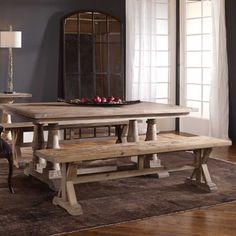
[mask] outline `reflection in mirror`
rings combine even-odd
[[[71,15],[64,19],[63,25],[64,49],[64,95],[65,99],[69,99],[85,97],[92,97],[96,95],[108,97],[109,96],[119,97],[124,99],[124,64],[123,41],[122,39],[123,35],[121,22],[111,16],[102,13],[90,11],[92,12],[80,12]]]

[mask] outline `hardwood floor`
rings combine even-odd
[[[197,236],[203,235],[206,236],[236,236],[236,202],[233,203],[221,205],[205,209],[198,210],[194,210],[165,216],[155,217],[139,221],[110,226],[91,230],[78,233],[71,234],[69,235],[84,236],[129,236]]]
[[[71,234],[65,234],[63,235],[78,236],[160,236],[158,235],[165,236],[236,236],[236,201],[233,202],[206,208],[177,213],[169,215],[159,216],[137,221],[119,224],[90,230]],[[213,157],[222,159],[236,163],[236,145],[225,148],[218,148],[214,149],[211,155]]]

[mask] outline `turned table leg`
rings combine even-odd
[[[44,149],[44,142],[43,129],[43,125],[41,124],[34,124],[33,141],[32,147],[33,153],[33,158],[29,165],[29,167],[24,170],[24,173],[27,175],[32,175],[37,172],[38,173],[42,173],[44,168],[46,167],[46,160],[42,158],[39,158],[36,156],[34,154],[36,150]]]
[[[136,120],[130,120],[129,123],[128,135],[127,140],[129,142],[139,142],[138,126],[138,121]]]
[[[49,128],[48,132],[48,136],[47,149],[60,149],[59,140],[59,128],[58,124],[49,124],[48,127]],[[53,163],[53,170],[58,171],[60,171],[60,164],[58,163]]]
[[[45,148],[45,144],[43,132],[43,125],[41,124],[35,124],[34,127],[33,144],[32,149],[33,147],[33,153],[37,150],[43,149]],[[33,163],[36,163],[36,171],[40,173],[42,173],[44,168],[46,167],[46,160],[42,158],[38,158],[34,156],[33,159]]]
[[[138,126],[138,121],[136,120],[130,120],[129,123],[128,133],[127,140],[129,142],[139,142]],[[131,159],[132,161],[137,163],[138,161],[138,157],[136,156],[132,156]]]
[[[157,120],[155,119],[148,119],[147,122],[147,128],[146,137],[145,141],[153,141],[157,140],[157,127],[156,129]],[[157,154],[153,154],[148,156],[150,157],[145,159],[147,160],[145,164],[145,165],[149,167],[162,167],[161,162],[162,161],[158,158]],[[162,172],[158,173],[159,178],[169,177],[169,173],[166,171],[160,171]]]
[[[146,137],[145,141],[152,141],[150,140],[154,141],[157,140],[157,130],[156,126],[157,122],[155,119],[148,119],[147,122],[147,128]],[[150,159],[152,159],[149,162],[150,167],[161,167],[161,161],[157,156],[157,154],[152,154]]]

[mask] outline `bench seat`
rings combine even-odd
[[[58,163],[65,163],[96,160],[100,159],[115,158],[150,154],[171,152],[178,151],[184,151],[214,147],[225,146],[230,145],[230,141],[203,136],[185,137],[186,138],[182,138],[178,139],[165,141],[154,141],[136,142],[117,144],[112,144],[104,145],[96,147],[85,147],[78,150],[74,149],[45,149],[36,151],[36,155],[47,160],[51,162]]]
[[[74,129],[81,128],[87,128],[106,127],[110,126],[112,127],[116,127],[116,130],[117,142],[122,142],[123,128],[122,130],[121,126],[123,127],[128,125],[129,121],[121,119],[113,120],[104,119],[104,120],[79,121],[60,121],[58,124],[58,129],[63,130],[64,130],[64,140],[61,141],[68,142],[69,142],[66,137],[65,135],[66,129],[69,129],[70,131]],[[33,132],[34,130],[34,126],[33,122],[16,122],[12,123],[0,123],[0,126],[3,127],[3,132],[11,132],[12,136],[12,140],[11,141],[12,145],[13,153],[14,164],[18,167],[18,162],[19,158],[21,155],[21,147],[28,147],[32,146],[32,142],[24,143],[23,140],[23,136],[24,132]],[[44,130],[49,131],[50,129],[50,124],[42,126]]]
[[[93,127],[111,125],[118,125],[127,124],[129,123],[128,120],[113,120],[103,119],[105,120],[100,120],[82,121],[61,121],[57,124],[61,127],[59,128],[73,128],[78,126],[79,127]],[[33,122],[14,122],[12,123],[0,123],[0,127],[1,125],[3,127],[5,131],[9,131],[21,129],[26,130],[28,129],[33,132],[34,126]],[[43,126],[47,129],[48,126],[47,125]]]
[[[203,136],[187,136],[175,135],[175,138],[167,139],[163,141],[159,140],[155,141],[143,141],[130,143],[112,144],[89,147],[82,147],[74,149],[50,149],[36,150],[35,155],[39,158],[43,158],[52,163],[60,163],[62,167],[61,170],[61,189],[59,192],[57,197],[54,197],[53,202],[55,205],[59,205],[67,210],[72,215],[77,215],[82,214],[82,209],[80,205],[77,201],[74,188],[74,184],[97,181],[106,180],[151,174],[155,174],[159,171],[163,170],[163,167],[146,168],[144,164],[146,158],[149,158],[151,154],[155,154],[182,151],[193,151],[195,158],[194,162],[192,166],[193,171],[191,177],[186,179],[186,184],[195,185],[208,191],[217,190],[216,185],[212,182],[207,165],[207,161],[213,147],[229,146],[232,143],[228,140],[219,139]],[[105,159],[129,157],[130,156],[138,156],[137,168],[133,170],[119,171],[95,174],[77,175],[77,164],[85,161],[89,161]],[[186,169],[183,166],[182,169]]]

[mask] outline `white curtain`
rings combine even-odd
[[[153,64],[152,51],[152,31],[155,23],[153,15],[154,7],[155,0],[126,0],[126,100],[134,100],[139,99],[143,101],[151,101],[151,86],[150,82],[151,78],[151,65]],[[139,133],[146,133],[146,123],[141,123],[143,124],[139,124]]]
[[[228,66],[227,59],[226,38],[225,15],[225,0],[212,0],[213,20],[213,63],[211,91],[210,104],[210,135],[215,137],[224,138],[228,138],[229,109],[228,88]]]
[[[174,104],[175,100],[175,90],[173,86],[175,79],[175,69],[171,66],[175,65],[175,0],[126,0],[126,100],[134,100],[139,99],[143,101],[147,101]],[[175,130],[175,124],[174,119],[160,119],[157,127],[161,130]],[[139,125],[142,134],[146,128]]]
[[[127,100],[138,99],[150,101],[151,99],[151,87],[149,83],[151,79],[151,66],[153,63],[153,59],[151,54],[152,48],[152,30],[154,30],[154,23],[155,23],[153,15],[154,15],[154,0],[126,0],[126,96]]]

